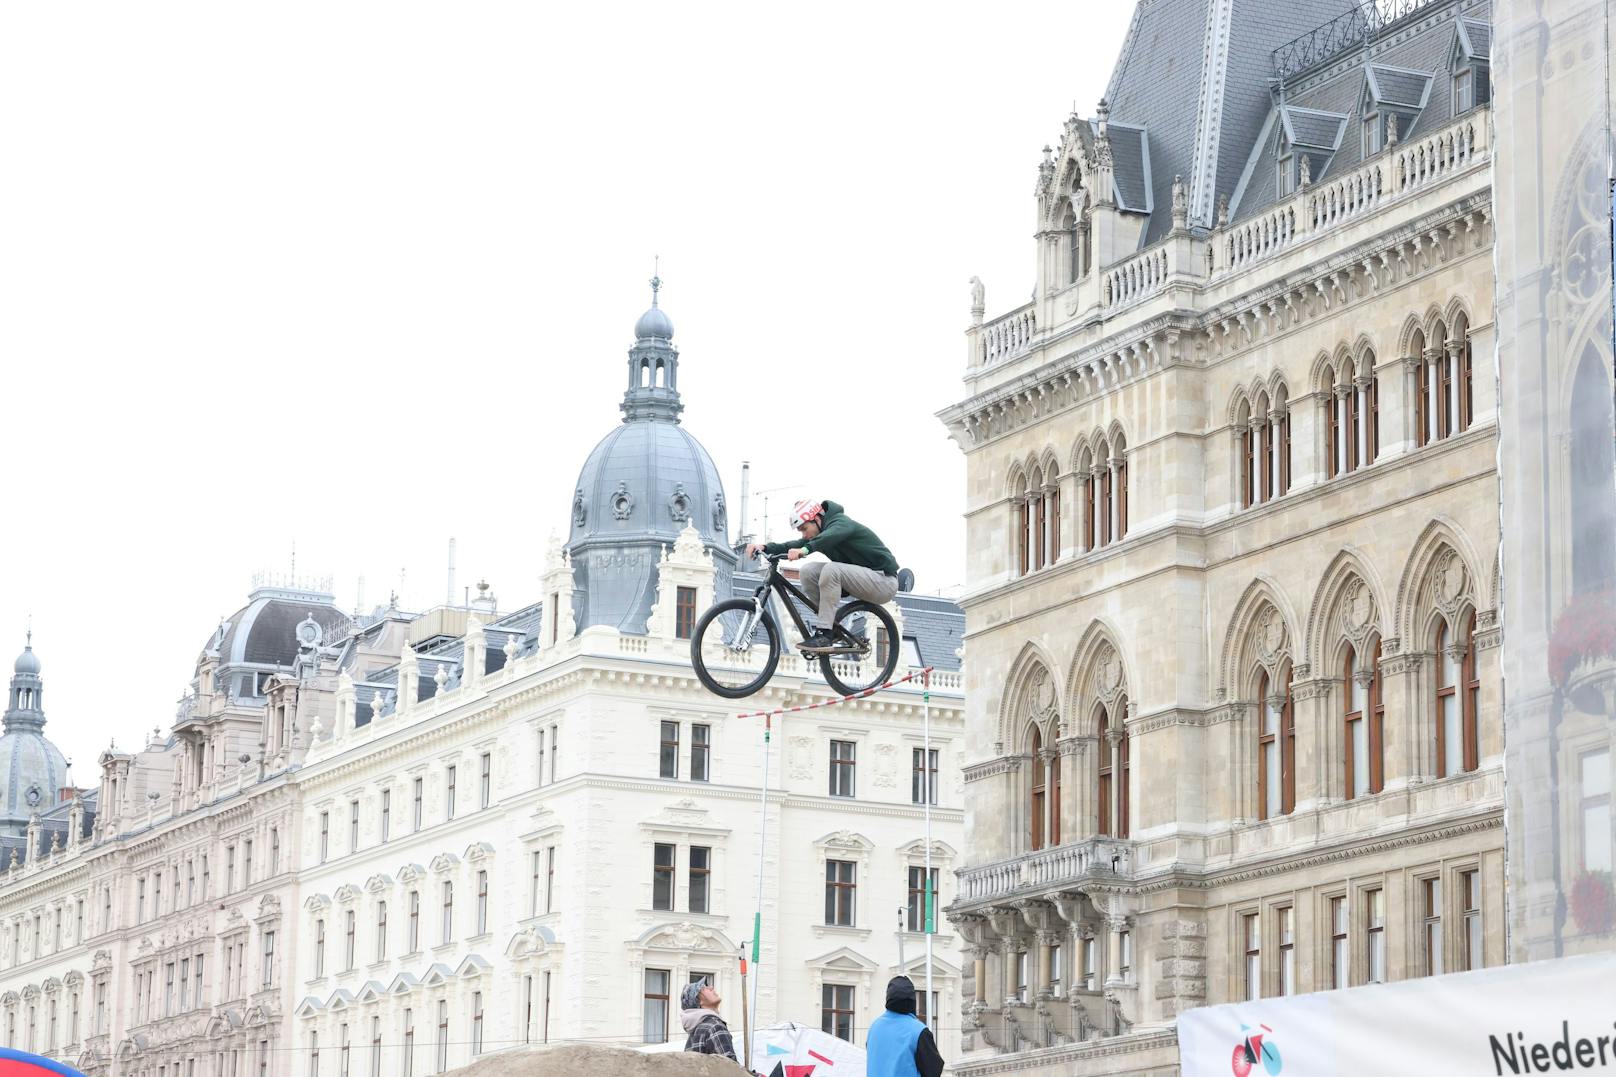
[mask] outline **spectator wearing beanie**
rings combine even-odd
[[[714,988],[703,981],[697,981],[686,986],[681,995],[681,1024],[687,1032],[687,1041],[683,1051],[723,1056],[738,1062],[731,1033],[717,1011],[722,1000]]]
[[[906,976],[896,976],[887,985],[885,1011],[871,1025],[867,1039],[866,1077],[941,1077],[944,1065],[931,1030],[916,1017],[916,998],[914,984]]]

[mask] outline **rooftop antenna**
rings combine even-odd
[[[446,596],[445,605],[453,607],[453,592],[455,584],[456,566],[456,537],[450,536],[448,544],[448,558]]]
[[[656,308],[658,304],[658,292],[662,284],[659,274],[659,263],[660,259],[659,255],[654,255],[654,268],[653,277],[650,282],[653,293],[652,307]]]
[[[749,461],[743,460],[740,492],[739,533],[737,537],[737,545],[744,544],[750,539],[750,522],[748,514],[750,487],[750,466]]]

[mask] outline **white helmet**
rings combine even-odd
[[[790,523],[793,530],[799,530],[806,522],[822,520],[824,510],[823,502],[815,500],[799,500],[794,506],[791,512]]]

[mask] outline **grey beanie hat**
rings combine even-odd
[[[700,1008],[700,993],[705,985],[704,981],[699,980],[687,985],[683,990],[680,997],[681,1008],[686,1010]]]

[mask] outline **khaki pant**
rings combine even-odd
[[[879,604],[891,602],[897,593],[897,578],[872,569],[842,563],[813,561],[801,566],[799,580],[800,587],[817,609],[816,628],[827,629],[832,625],[844,592],[859,599]]]

